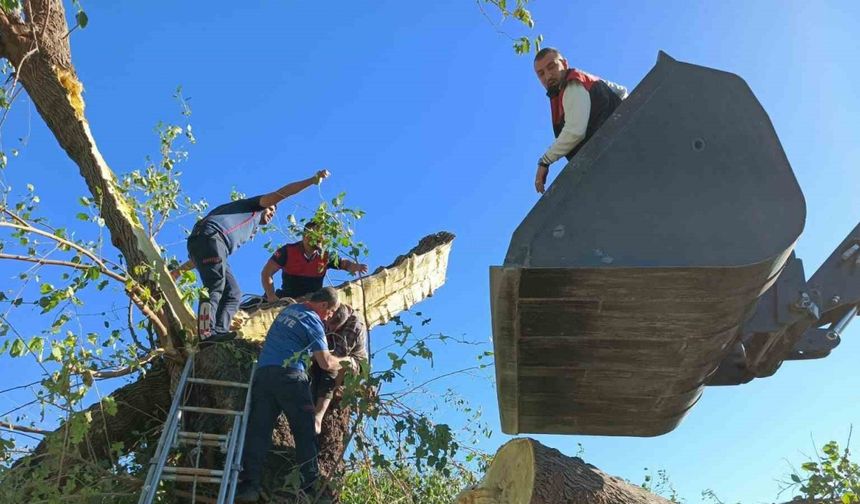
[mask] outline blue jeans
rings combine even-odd
[[[188,239],[187,245],[189,256],[194,262],[203,284],[207,288],[209,295],[209,301],[201,300],[210,304],[210,313],[211,325],[214,333],[224,333],[229,332],[232,319],[238,310],[241,299],[241,290],[227,263],[228,251],[221,236],[215,232],[205,232],[200,234],[192,234]]]
[[[255,489],[260,489],[263,466],[271,445],[273,428],[277,419],[281,412],[285,414],[295,441],[296,463],[300,469],[302,489],[307,490],[314,484],[319,475],[317,456],[318,450],[314,422],[314,406],[306,373],[277,366],[267,366],[257,370],[253,383],[251,409],[244,445],[242,480]]]

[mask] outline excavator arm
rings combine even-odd
[[[736,385],[746,383],[753,379],[772,376],[784,361],[825,358],[840,342],[842,334],[858,312],[860,304],[860,224],[858,224],[813,275],[809,280],[805,279],[802,261],[792,254],[775,283],[760,299],[751,317],[745,322],[731,351],[708,381],[708,385]]]

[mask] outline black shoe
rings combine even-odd
[[[214,333],[208,338],[204,341],[215,343],[230,341],[236,339],[237,334],[234,330],[229,332],[219,333]]]

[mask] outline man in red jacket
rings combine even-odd
[[[261,273],[261,280],[267,302],[274,302],[283,297],[298,298],[322,288],[327,269],[336,269],[345,270],[353,274],[366,273],[367,265],[345,259],[333,260],[320,250],[314,242],[312,235],[316,226],[313,221],[304,226],[303,237],[301,241],[285,245],[277,249],[265,265]],[[282,281],[282,287],[276,291],[272,277],[277,271],[281,271]]]
[[[553,129],[556,139],[543,155],[539,158],[535,180],[535,187],[538,193],[544,193],[549,166],[560,158],[565,157],[570,160],[612,114],[628,94],[626,88],[569,66],[568,62],[556,48],[543,48],[536,54],[534,62],[535,73],[550,97]]]

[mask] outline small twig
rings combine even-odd
[[[139,340],[136,332],[134,329],[133,313],[134,303],[129,299],[128,307],[127,316],[129,331],[132,339],[138,348],[144,348]],[[149,350],[153,349],[150,346]]]
[[[22,432],[26,433],[42,435],[47,435],[51,432],[46,430],[36,428],[12,424],[4,421],[0,421],[0,428],[12,432]]]
[[[96,265],[80,263],[75,263],[70,261],[56,260],[27,256],[0,253],[0,259],[8,259],[36,263],[42,265],[49,265],[64,266],[80,270],[87,270],[96,267],[107,276],[123,283],[127,281],[127,278],[117,274],[109,269],[105,269],[103,265]]]
[[[1,394],[16,390],[29,387],[35,385],[40,384],[42,380],[38,380],[27,384],[8,388],[3,390],[0,390],[0,394]]]
[[[160,348],[151,352],[135,363],[116,369],[95,371],[91,370],[75,370],[74,373],[82,375],[85,374],[90,374],[95,379],[106,379],[119,377],[128,375],[138,370],[143,366],[151,362],[164,354],[165,350]]]

